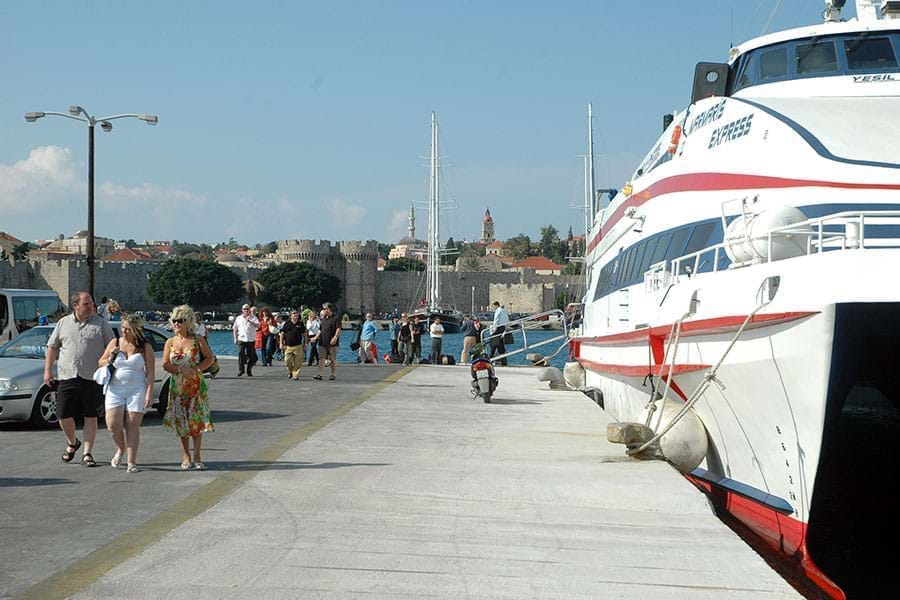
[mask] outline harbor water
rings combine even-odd
[[[237,356],[238,349],[233,342],[233,337],[231,331],[209,331],[209,340],[212,350],[219,356]],[[356,336],[356,331],[342,331],[338,355],[339,363],[357,363],[357,353],[349,349]],[[511,365],[525,366],[530,364],[525,357],[526,353],[537,352],[547,356],[556,351],[562,345],[563,339],[529,351],[510,356],[507,362]],[[442,354],[451,355],[459,362],[464,337],[460,334],[445,334],[443,338]],[[554,330],[531,330],[527,332],[529,345],[532,346],[537,343],[559,336],[561,332]],[[387,331],[379,331],[375,339],[380,361],[385,354],[390,353],[390,340]],[[551,365],[563,368],[568,353],[564,348],[551,361]],[[432,340],[425,334],[422,341],[422,358],[428,358]],[[522,348],[522,334],[518,332],[514,333],[515,344],[506,347],[508,351]]]

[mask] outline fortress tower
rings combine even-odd
[[[307,262],[338,278],[342,284],[342,294],[337,303],[341,311],[355,315],[363,305],[367,311],[374,309],[378,253],[378,241],[339,241],[333,245],[327,240],[283,240],[278,242],[276,256],[280,262]]]

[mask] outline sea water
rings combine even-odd
[[[233,342],[233,334],[229,331],[209,331],[209,340],[211,348],[219,356],[237,356],[238,349]],[[350,350],[350,344],[356,339],[356,331],[342,331],[338,354],[339,363],[357,363],[357,353]],[[553,353],[564,343],[562,339],[534,349],[508,357],[509,365],[530,365],[524,355],[533,352],[549,355]],[[450,355],[459,362],[464,337],[460,334],[445,334],[443,338],[442,354]],[[537,343],[560,336],[562,332],[557,330],[529,330],[527,334],[530,347]],[[382,362],[382,357],[390,352],[390,339],[387,331],[379,331],[376,335],[375,341],[379,356],[379,362]],[[562,368],[566,360],[568,350],[564,349],[551,360],[552,365]],[[515,344],[505,346],[508,351],[521,349],[523,345],[521,332],[514,332]],[[425,334],[422,341],[422,357],[427,358],[430,352],[431,338]]]

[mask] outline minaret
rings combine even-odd
[[[415,220],[414,205],[410,204],[408,220],[409,224],[409,236],[410,240],[415,240]]]
[[[495,241],[494,232],[494,223],[488,208],[486,211],[482,223],[481,238],[481,243],[488,244]]]

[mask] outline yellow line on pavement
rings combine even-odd
[[[67,598],[83,590],[115,567],[135,556],[183,523],[201,514],[266,468],[262,466],[258,470],[226,472],[181,500],[168,509],[120,535],[106,544],[30,588],[16,597],[24,599],[42,599]],[[409,373],[415,367],[404,367],[378,382],[358,397],[341,405],[310,423],[282,436],[252,456],[248,461],[273,464],[286,452],[302,442],[316,432],[371,398]]]

